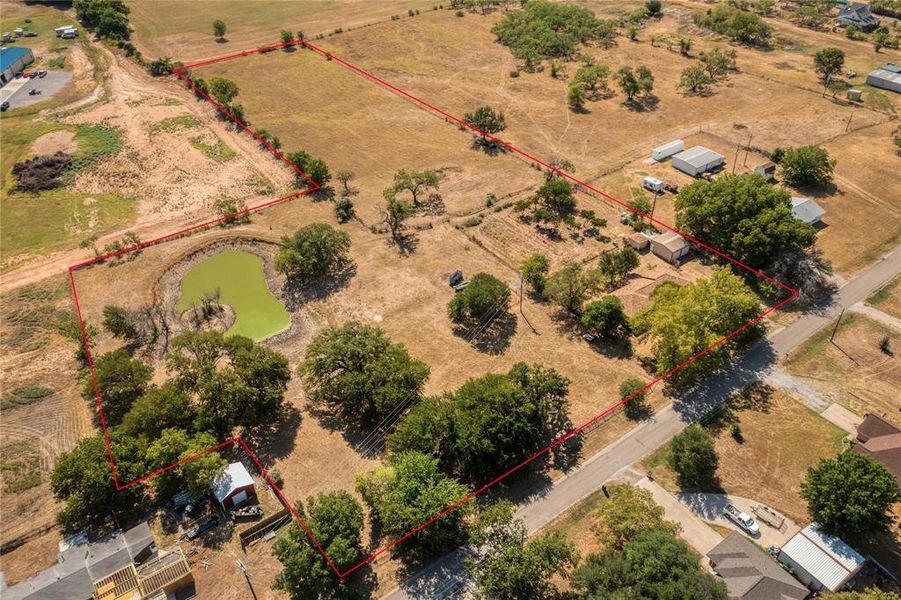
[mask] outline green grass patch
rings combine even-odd
[[[864,103],[894,115],[896,112],[895,107],[891,100],[878,88],[866,84],[860,87],[863,91]]]
[[[207,157],[218,162],[224,162],[235,157],[235,152],[226,144],[222,140],[215,136],[215,143],[211,144],[207,143],[202,136],[197,136],[190,139],[191,146],[200,151]]]
[[[873,293],[866,299],[866,303],[872,306],[878,306],[889,300],[894,292],[901,284],[901,277],[897,277]]]
[[[3,476],[3,492],[10,494],[19,493],[41,484],[40,455],[38,443],[34,440],[24,440],[0,447],[0,470]]]
[[[198,119],[191,115],[178,115],[180,116],[171,117],[164,119],[151,125],[149,132],[151,136],[161,133],[172,133],[179,130],[197,128],[201,125]]]
[[[49,69],[55,69],[60,70],[65,68],[66,62],[64,57],[57,57],[51,59],[46,62],[46,67]]]
[[[49,396],[55,392],[52,389],[32,384],[16,388],[0,399],[0,410],[5,410],[31,404]]]
[[[288,328],[290,324],[290,317],[285,307],[269,290],[264,276],[262,259],[247,252],[227,250],[203,260],[188,272],[181,282],[181,294],[177,306],[179,312],[187,311],[201,302],[204,297],[218,292],[222,303],[231,306],[236,316],[235,324],[225,333],[245,336],[257,341],[265,339]]]

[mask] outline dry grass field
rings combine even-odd
[[[191,3],[190,11],[185,9],[185,5],[175,0],[157,0],[150,2],[127,0],[131,12],[129,19],[134,30],[132,38],[139,50],[150,59],[167,56],[187,62],[278,42],[281,30],[302,31],[308,36],[332,32],[337,28],[349,29],[388,19],[393,15],[406,17],[409,10],[430,11],[434,3],[422,0],[270,0],[264,3],[227,0],[205,0]],[[228,25],[224,42],[218,42],[212,34],[212,22],[218,18]]]
[[[833,341],[829,339],[835,326],[831,325],[815,335],[784,359],[783,366],[790,372],[821,391],[828,397],[860,415],[870,412],[885,416],[891,420],[898,421],[901,395],[901,333],[861,315],[846,312]],[[880,350],[881,341],[887,337],[892,354],[887,354]]]
[[[842,447],[842,441],[846,433],[782,391],[762,387],[748,389],[740,393],[744,407],[716,421],[716,415],[704,425],[714,436],[719,462],[716,475],[723,492],[751,499],[769,505],[798,523],[807,523],[806,502],[798,494],[808,468],[816,464],[820,459],[833,457]],[[679,491],[674,472],[665,464],[668,445],[643,459],[643,466],[652,472],[656,481],[672,492]],[[730,433],[731,423],[739,424],[743,440],[739,443]]]

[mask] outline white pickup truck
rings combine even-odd
[[[723,511],[723,516],[732,521],[751,536],[757,536],[759,533],[759,527],[755,521],[746,513],[740,510],[730,503],[726,505]]]

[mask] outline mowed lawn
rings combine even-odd
[[[234,0],[204,0],[200,2],[145,1],[127,0],[130,11],[129,21],[134,30],[131,39],[147,58],[167,56],[186,62],[278,42],[281,30],[302,31],[308,36],[333,32],[337,28],[347,29],[389,18],[393,15],[407,16],[409,10],[430,10],[437,4],[424,0],[278,0],[245,2]],[[212,22],[217,19],[225,22],[227,26],[225,41],[217,41],[212,34]]]
[[[822,458],[833,458],[841,448],[846,433],[782,391],[761,387],[745,390],[740,396],[745,405],[725,419],[722,412],[706,420],[704,426],[714,436],[719,463],[716,473],[721,490],[714,490],[747,498],[769,505],[799,523],[807,522],[806,502],[798,494],[808,468],[818,463]],[[669,445],[667,445],[643,459],[643,467],[652,472],[656,481],[672,492],[679,491],[675,473],[667,465]],[[738,423],[743,441],[737,441],[731,434],[731,422]]]
[[[830,337],[834,328],[834,323],[823,329],[794,351],[783,361],[783,365],[788,371],[824,393],[834,395],[834,399],[859,415],[870,412],[885,416],[891,420],[898,421],[901,408],[901,333],[862,315],[846,312],[831,343]],[[890,354],[883,352],[880,347],[883,339],[888,339]]]

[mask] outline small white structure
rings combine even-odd
[[[650,176],[646,176],[643,181],[643,187],[650,191],[657,193],[664,191],[664,182],[660,180]]]
[[[677,261],[690,252],[690,246],[686,240],[681,236],[673,232],[669,232],[650,238],[651,252],[666,261],[675,264]]]
[[[673,156],[672,163],[673,167],[693,177],[696,177],[704,173],[715,169],[725,163],[725,157],[717,152],[701,146],[695,146]]]
[[[859,572],[865,563],[864,557],[836,537],[823,533],[816,524],[812,523],[791,538],[781,549],[778,556],[779,562],[790,567],[796,577],[815,591],[825,589],[831,592],[839,590]]]
[[[63,26],[54,29],[57,37],[63,37],[63,33],[64,34],[68,32],[72,32],[77,36],[77,29],[73,26]]]
[[[820,222],[826,211],[816,203],[813,199],[804,197],[791,197],[791,205],[792,215],[797,219],[812,225]]]
[[[772,180],[775,178],[776,172],[777,167],[775,163],[771,161],[767,161],[756,166],[754,172],[763,176],[768,180]]]
[[[901,93],[901,66],[890,63],[869,73],[867,77],[866,83],[875,87]]]
[[[256,496],[255,483],[253,478],[241,462],[235,462],[226,466],[214,480],[212,488],[214,496],[223,508],[227,510],[237,506],[252,496]]]
[[[680,139],[672,141],[653,149],[651,155],[652,159],[659,162],[684,150],[684,141]]]

